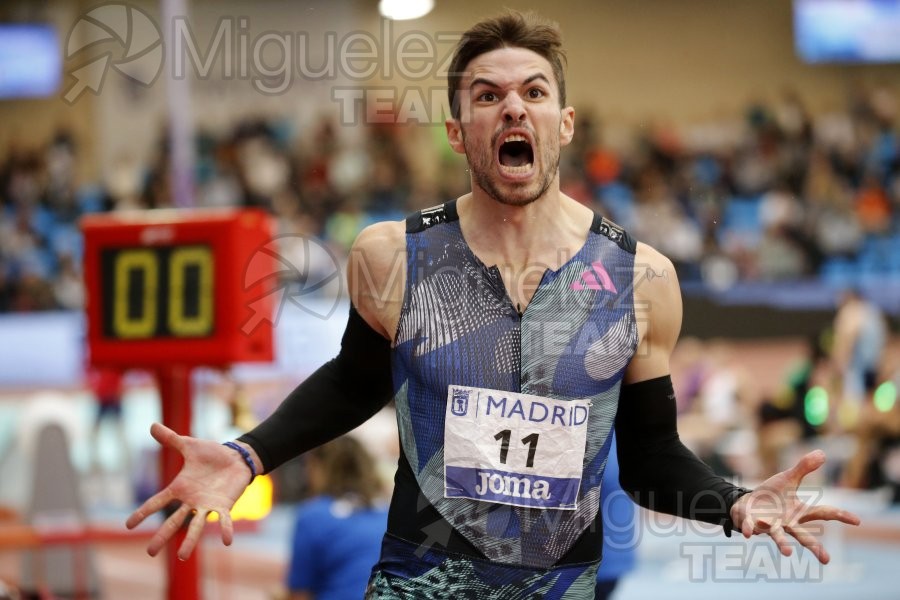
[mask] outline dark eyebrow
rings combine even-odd
[[[478,85],[485,85],[489,87],[496,88],[500,87],[497,83],[485,78],[480,77],[473,80],[470,85],[470,90]],[[541,80],[549,86],[550,82],[544,74],[540,73],[537,73],[525,79],[522,83],[522,85],[527,85],[537,80]]]
[[[480,84],[485,85],[489,87],[497,88],[499,87],[496,83],[485,78],[477,78],[472,81],[470,85],[470,89],[475,87]]]
[[[523,86],[533,82],[537,80],[541,80],[550,86],[550,83],[546,76],[541,73],[537,73],[529,77],[523,81]]]

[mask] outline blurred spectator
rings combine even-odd
[[[164,135],[158,144],[156,154],[144,178],[141,195],[139,200],[140,208],[147,209],[169,208],[173,206],[173,202],[170,178],[170,144],[168,135]]]
[[[0,263],[0,313],[9,311],[13,305],[14,293],[14,289],[13,284],[9,276],[9,269],[6,264]]]
[[[900,276],[900,262],[889,252],[871,253],[872,244],[900,242],[900,140],[895,97],[886,89],[854,88],[845,111],[813,116],[795,90],[784,90],[771,104],[760,98],[730,120],[689,126],[661,123],[643,126],[629,138],[625,129],[609,136],[596,116],[586,113],[570,147],[561,155],[560,178],[566,192],[629,230],[635,237],[658,248],[673,260],[682,281],[701,281],[713,289],[724,290],[743,280],[793,281],[821,275],[843,283],[866,276]],[[439,127],[423,131],[396,124],[371,122],[349,131],[325,116],[295,136],[293,123],[273,118],[253,117],[236,122],[229,132],[196,134],[195,198],[198,206],[258,206],[272,212],[281,223],[280,230],[319,238],[329,247],[344,254],[360,229],[377,220],[400,218],[404,213],[466,193],[467,178],[460,158],[450,151]],[[153,158],[145,165],[126,155],[105,167],[102,185],[77,184],[75,176],[79,145],[70,133],[60,129],[41,147],[9,146],[0,167],[0,311],[78,308],[80,241],[76,220],[87,211],[170,207],[168,137],[162,134]]]
[[[16,292],[13,299],[12,309],[16,312],[27,312],[49,310],[56,307],[51,286],[43,271],[38,267],[25,267],[20,274]]]
[[[46,200],[48,208],[56,215],[58,221],[64,223],[75,223],[79,214],[79,209],[76,196],[75,173],[75,161],[76,157],[74,140],[69,132],[62,130],[57,132],[49,145],[45,154],[46,172]]]
[[[890,410],[883,412],[870,402],[862,406],[858,420],[852,430],[853,437],[856,444],[854,452],[841,474],[841,486],[858,489],[871,489],[887,484],[895,488],[894,501],[899,502],[900,481],[897,461],[900,450],[900,404],[895,403]]]
[[[891,207],[886,193],[875,174],[870,173],[866,176],[858,193],[855,201],[857,217],[865,232],[869,234],[879,234],[884,233],[889,229],[891,218]]]
[[[671,365],[676,398],[676,410],[679,415],[690,412],[696,409],[695,404],[701,396],[704,386],[712,371],[706,344],[702,340],[692,337],[682,337],[679,341],[671,359]]]
[[[762,473],[782,471],[781,455],[784,450],[794,446],[798,441],[814,437],[817,433],[816,429],[807,419],[805,402],[807,395],[820,368],[827,363],[828,357],[822,344],[822,336],[818,334],[808,338],[802,358],[789,371],[785,380],[776,394],[759,404],[758,413],[757,441]]]
[[[355,600],[363,597],[372,568],[379,558],[382,539],[387,520],[387,510],[382,504],[383,489],[374,461],[362,445],[352,436],[344,436],[307,453],[307,471],[313,498],[301,504],[297,511],[290,559],[286,581],[291,600]]]
[[[855,488],[866,487],[880,483],[877,460],[887,446],[900,440],[900,406],[884,412],[873,403],[873,394],[880,381],[879,377],[888,334],[886,319],[879,307],[865,298],[859,291],[851,288],[845,291],[840,300],[834,323],[833,361],[842,379],[842,392],[838,404],[839,427],[851,433],[855,442],[855,451],[845,466],[841,479],[842,485]]]
[[[142,178],[140,167],[132,157],[126,156],[121,156],[113,163],[105,179],[105,196],[102,203],[102,208],[107,211],[114,210],[132,210],[141,208]]]
[[[20,600],[21,596],[13,585],[0,580],[0,600]]]
[[[757,256],[757,275],[759,279],[766,281],[798,280],[807,272],[807,261],[801,248],[785,229],[776,227],[766,230],[761,241]]]
[[[93,426],[91,441],[91,468],[96,471],[102,471],[102,462],[100,458],[100,434],[103,423],[108,422],[114,429],[118,446],[118,454],[124,459],[120,469],[125,473],[129,473],[129,450],[122,417],[123,383],[124,374],[120,369],[108,367],[91,367],[87,374],[87,383],[95,399],[97,408]]]
[[[800,227],[804,218],[804,210],[802,205],[790,190],[785,180],[776,184],[761,196],[759,209],[761,225],[765,228],[776,228],[795,229]]]
[[[852,194],[849,182],[838,176],[824,149],[813,149],[809,157],[803,195],[808,205],[807,210],[808,229],[821,253],[834,256],[854,256],[863,240],[864,231],[852,206]]]
[[[746,427],[750,421],[749,407],[754,405],[753,390],[739,356],[726,342],[716,341],[705,345],[701,363],[695,366],[702,369],[702,383],[688,409],[678,415],[678,431],[683,443],[720,474],[729,475],[734,474],[735,466],[729,463],[726,449],[730,437]]]
[[[888,335],[887,324],[884,315],[878,306],[864,298],[858,290],[850,288],[844,291],[840,300],[834,322],[834,339],[832,349],[832,358],[843,379],[843,390],[841,403],[846,411],[856,412],[863,401],[874,390]]]
[[[640,240],[656,248],[671,259],[678,269],[686,263],[696,262],[700,257],[702,246],[702,237],[698,226],[685,215],[683,207],[678,203],[672,191],[670,184],[659,167],[648,165],[639,175],[637,193],[637,202],[633,234]]]
[[[66,254],[60,257],[60,263],[59,272],[53,286],[54,297],[57,305],[62,309],[73,310],[83,309],[85,305],[85,293],[82,278],[77,265],[71,255]]]

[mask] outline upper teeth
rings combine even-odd
[[[512,134],[505,139],[504,142],[527,142],[527,140],[523,135],[517,134]]]

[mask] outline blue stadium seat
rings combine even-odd
[[[820,275],[824,281],[830,285],[837,287],[845,287],[856,284],[858,280],[858,272],[856,266],[851,260],[840,257],[833,257],[825,260],[820,267]]]

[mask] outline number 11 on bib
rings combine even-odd
[[[576,509],[583,468],[590,400],[561,400],[510,392],[463,386],[449,386],[445,426],[444,465],[445,469],[445,497],[465,498],[525,507],[572,510]]]

